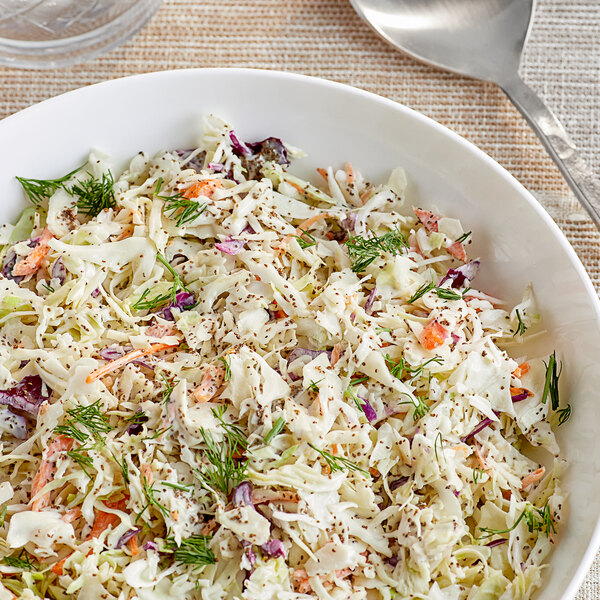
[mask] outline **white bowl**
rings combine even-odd
[[[483,258],[478,287],[512,302],[519,300],[526,284],[531,280],[549,333],[540,345],[549,353],[555,348],[564,362],[562,397],[573,405],[573,416],[559,431],[559,442],[570,465],[563,484],[570,493],[569,511],[539,600],[573,599],[590,566],[600,542],[600,452],[596,450],[600,416],[596,402],[600,388],[600,302],[583,267],[564,235],[532,196],[510,174],[473,145],[433,121],[392,101],[341,84],[285,73],[231,69],[211,69],[162,72],[116,80],[71,92],[27,109],[0,122],[0,188],[2,192],[0,222],[13,221],[26,204],[14,175],[41,178],[57,177],[81,164],[92,147],[112,154],[121,162],[140,150],[154,151],[192,145],[201,129],[201,116],[212,111],[232,123],[242,139],[257,140],[274,134],[305,150],[309,156],[292,168],[307,176],[318,166],[340,165],[349,160],[375,181],[400,164],[408,171],[413,202],[461,218],[466,230],[473,230],[474,242],[469,253]]]

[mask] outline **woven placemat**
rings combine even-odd
[[[82,65],[54,71],[36,72],[0,68],[0,118],[47,98],[91,83],[137,73],[185,67],[252,67],[292,71],[347,83],[399,101],[447,125],[491,155],[536,195],[567,236],[586,267],[596,287],[600,289],[600,235],[572,197],[562,177],[520,115],[495,85],[470,80],[423,66],[391,49],[363,24],[346,0],[168,0],[138,37],[104,57]],[[600,154],[596,148],[600,135],[600,4],[597,0],[539,0],[534,24],[522,66],[522,74],[556,112],[596,173],[600,172]],[[578,596],[578,600],[599,600],[600,562],[598,558]]]

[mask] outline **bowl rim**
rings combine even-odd
[[[142,80],[180,77],[193,78],[214,74],[224,73],[244,75],[255,74],[260,77],[301,82],[305,84],[334,89],[348,94],[361,96],[373,103],[385,106],[416,120],[461,146],[501,177],[523,198],[554,235],[562,250],[570,260],[585,289],[595,315],[595,319],[600,325],[600,299],[582,262],[563,232],[530,191],[505,168],[483,150],[448,127],[421,113],[401,103],[366,90],[343,83],[319,77],[277,70],[237,67],[205,67],[162,70],[125,76],[103,81],[62,93],[32,105],[8,116],[0,121],[0,135],[6,124],[13,126],[30,115],[42,111],[46,111],[63,101],[63,97],[76,98],[85,98],[88,94],[93,95],[98,88],[128,86]],[[574,598],[585,579],[600,547],[600,515],[599,515],[581,561],[568,583],[562,596],[563,600],[570,600]]]

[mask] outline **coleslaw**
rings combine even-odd
[[[532,288],[514,309],[473,286],[483,263],[468,257],[472,237],[459,220],[408,204],[406,173],[397,167],[384,184],[373,184],[354,167],[318,169],[319,183],[304,181],[288,169],[303,153],[275,137],[246,143],[220,118],[209,116],[201,144],[195,149],[136,155],[121,175],[114,179],[108,157],[93,152],[86,163],[56,180],[18,178],[31,202],[16,225],[1,227],[2,271],[0,278],[0,598],[161,599],[379,599],[478,600],[529,598],[541,584],[546,560],[558,535],[565,501],[559,478],[565,467],[553,432],[571,413],[559,396],[560,360],[555,356],[523,357],[521,341],[541,331]]]

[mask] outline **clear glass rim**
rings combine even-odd
[[[136,3],[113,20],[84,33],[56,40],[32,41],[17,40],[10,38],[0,37],[0,65],[18,68],[52,68],[71,65],[93,58],[103,53],[108,52],[126,41],[142,29],[162,4],[162,0],[147,0]]]

